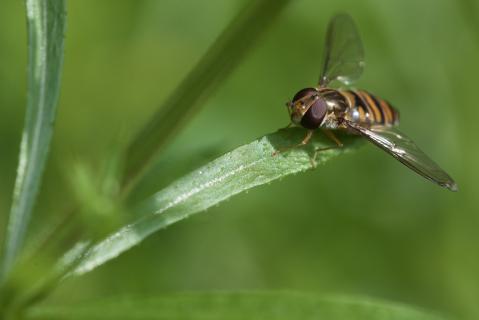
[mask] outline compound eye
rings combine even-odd
[[[314,129],[318,128],[321,124],[326,114],[328,107],[326,101],[322,98],[319,95],[301,119],[301,125],[308,129]]]
[[[297,92],[294,96],[292,102],[294,103],[299,100],[309,95],[309,96],[317,94],[318,92],[316,89],[312,88],[306,88]]]

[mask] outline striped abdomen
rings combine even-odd
[[[345,101],[347,106],[346,115],[347,119],[354,122],[369,125],[397,125],[399,122],[399,113],[386,101],[362,90],[338,90],[337,92],[342,96]]]

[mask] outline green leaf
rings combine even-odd
[[[123,187],[127,188],[137,177],[156,153],[173,135],[180,125],[186,121],[230,74],[267,28],[286,6],[290,0],[252,0],[239,12],[211,46],[196,65],[151,118],[129,145],[126,151],[125,172]]]
[[[274,293],[245,293],[176,294],[164,296],[140,298],[127,297],[104,299],[68,306],[42,306],[34,308],[28,313],[27,319],[99,319],[184,319],[197,320],[218,319],[253,320],[257,319],[280,320],[376,320],[444,320],[441,316],[412,307],[368,298],[350,297],[321,297],[314,295],[282,292]]]
[[[2,272],[3,278],[9,273],[21,249],[39,188],[48,153],[50,143],[52,136],[60,88],[60,78],[63,61],[65,18],[65,4],[63,0],[26,0],[26,6],[28,29],[28,46],[29,50],[28,73],[28,93],[25,126],[22,137],[17,175],[7,231]]]
[[[275,150],[297,144],[304,138],[305,130],[299,128],[285,129],[266,136],[240,147],[222,156],[178,180],[154,195],[138,206],[133,209],[140,217],[137,221],[126,226],[112,234],[89,250],[82,261],[72,273],[76,275],[83,274],[112,259],[134,246],[153,233],[196,213],[201,212],[239,193],[293,174],[311,169],[313,156],[315,148],[331,147],[331,143],[325,136],[318,133],[313,138],[311,143],[305,147],[292,149],[287,152],[272,156]],[[320,152],[316,158],[316,164],[320,164],[353,148],[357,140],[352,137],[345,136],[341,138],[346,147],[339,149],[332,149]]]

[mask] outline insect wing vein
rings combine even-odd
[[[337,80],[347,85],[351,84],[361,76],[364,65],[364,52],[362,42],[359,33],[355,24],[351,17],[346,14],[337,14],[329,23],[326,36],[325,49],[322,66],[323,68],[320,78],[320,86],[323,87],[332,81]]]
[[[347,125],[353,130],[365,137],[370,141],[397,159],[402,163],[422,176],[452,191],[457,191],[457,186],[453,179],[420,149],[411,139],[394,127],[382,126],[374,126],[370,128],[366,128],[352,122],[347,121]]]

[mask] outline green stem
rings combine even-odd
[[[279,14],[290,0],[252,0],[237,15],[207,51],[198,63],[166,100],[156,113],[131,142],[126,149],[125,172],[122,185],[123,193],[127,193],[157,152],[172,138],[179,128],[205,101],[230,74],[266,28]]]

